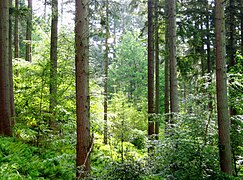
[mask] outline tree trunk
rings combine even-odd
[[[55,129],[55,109],[57,102],[57,50],[58,32],[58,0],[52,0],[52,13],[51,32],[51,38],[50,57],[50,99],[49,110],[52,116],[50,124],[51,127]]]
[[[169,33],[168,31],[169,51],[170,71],[170,105],[171,113],[178,113],[179,109],[178,100],[178,92],[177,85],[178,87],[177,76],[177,70],[176,51],[176,4],[175,0],[168,0],[168,20],[169,22],[168,27]],[[173,124],[173,120],[172,118],[172,122]]]
[[[165,20],[166,21],[165,38],[165,55],[164,70],[165,75],[164,86],[165,86],[164,91],[164,105],[165,123],[165,133],[167,133],[167,129],[169,121],[169,112],[170,108],[169,99],[170,92],[169,87],[170,86],[169,83],[169,51],[168,46],[169,48],[168,36],[168,1],[166,1],[165,8],[166,17],[167,17]]]
[[[222,0],[215,0],[216,5],[215,8],[216,17],[215,21],[216,29],[216,80],[217,100],[218,122],[219,144],[220,166],[222,171],[228,174],[232,175],[232,161],[231,156],[230,133],[230,123],[228,107],[227,90],[226,74],[225,51],[225,28],[224,13],[224,9]]]
[[[15,16],[15,20],[14,35],[14,45],[15,49],[14,54],[14,58],[19,58],[19,17],[18,12],[19,14],[18,10],[19,12],[19,0],[15,0],[15,9],[16,11]]]
[[[108,113],[107,115],[108,111],[108,58],[109,48],[108,44],[109,32],[109,25],[108,8],[108,0],[106,0],[106,5],[105,3],[106,11],[106,15],[105,26],[106,30],[105,47],[106,47],[104,61],[104,74],[105,78],[104,81],[104,144],[107,144],[108,140],[108,125],[107,127]]]
[[[27,61],[31,62],[32,60],[32,51],[31,46],[32,42],[31,44],[32,38],[32,0],[28,0],[28,3],[29,15],[27,19],[26,37],[26,61]]]
[[[154,48],[153,31],[154,27],[153,26],[153,0],[148,0],[148,136],[150,140],[154,134],[154,123],[153,119],[154,107]]]
[[[0,3],[0,53],[0,104],[0,135],[12,136],[11,117],[11,113],[10,88],[9,65],[9,52],[8,54],[9,48],[9,1],[7,0],[1,0]]]
[[[12,52],[12,32],[13,28],[12,23],[12,14],[10,14],[9,19],[9,76],[10,80],[9,78],[10,88],[10,99],[11,113],[12,121],[11,123],[13,127],[15,123],[15,109],[14,102],[13,85],[13,78],[12,65],[13,67],[12,62],[12,57],[13,59]],[[13,5],[12,0],[9,0],[9,6],[11,9]]]
[[[157,141],[159,137],[159,132],[160,110],[160,81],[159,62],[159,40],[158,31],[159,27],[158,22],[158,1],[156,0],[155,3],[155,36],[155,60],[156,66],[155,70],[156,80],[156,94],[155,101],[156,99],[155,106],[155,113],[157,114],[157,118],[155,124],[155,133]]]
[[[89,29],[88,10],[89,0],[75,0],[76,4],[75,33],[75,51],[76,55],[75,58],[76,80],[76,103],[77,125],[77,129],[76,162],[77,171],[76,174],[77,179],[85,178],[86,172],[90,171],[90,158],[89,156],[91,151],[90,142],[90,128],[89,115],[90,111],[89,84]]]
[[[235,65],[235,56],[236,52],[235,43],[235,2],[234,0],[230,0],[229,12],[230,14],[230,20],[229,24],[230,22],[229,39],[229,68]]]

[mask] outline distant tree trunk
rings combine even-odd
[[[231,156],[230,133],[230,123],[228,106],[227,91],[226,73],[225,52],[225,28],[224,13],[224,9],[222,0],[215,0],[216,5],[215,7],[216,19],[215,17],[216,33],[216,79],[217,101],[218,123],[219,143],[219,147],[220,163],[221,171],[222,171],[228,174],[232,175],[232,161]]]
[[[170,70],[170,105],[171,113],[178,113],[179,109],[178,98],[178,90],[177,74],[177,70],[176,51],[176,5],[175,0],[168,0],[168,22],[169,20],[168,28],[168,32],[169,50]],[[172,122],[173,124],[173,120],[172,118]]]
[[[108,140],[108,128],[107,124],[108,116],[108,61],[109,45],[108,47],[109,30],[108,7],[108,0],[106,0],[106,5],[105,3],[106,11],[106,16],[105,25],[106,33],[105,44],[106,50],[105,50],[104,67],[104,77],[105,75],[104,84],[104,144],[107,144]]]
[[[165,133],[166,133],[169,121],[169,112],[170,108],[169,101],[170,97],[169,99],[170,92],[169,87],[169,56],[168,58],[169,53],[168,53],[169,51],[168,46],[169,48],[168,35],[168,1],[166,1],[165,8],[166,17],[165,22],[166,20],[165,38],[165,53],[164,70],[165,75],[164,86],[165,86],[164,91],[164,105],[165,123]]]
[[[12,62],[12,57],[13,59],[12,52],[12,33],[13,29],[12,22],[12,14],[10,14],[9,19],[9,76],[10,80],[9,78],[10,88],[10,99],[11,111],[12,123],[11,121],[12,127],[15,123],[15,109],[14,102],[13,85],[13,78],[12,65],[13,67]],[[9,0],[9,6],[11,9],[13,5],[12,0]]]
[[[14,35],[14,45],[15,49],[14,54],[14,58],[19,58],[19,14],[18,16],[19,12],[19,0],[15,0],[15,7],[16,11],[15,16],[15,20]]]
[[[148,136],[150,140],[154,134],[154,123],[153,119],[154,107],[154,49],[153,30],[154,30],[153,23],[153,0],[148,0]]]
[[[160,65],[159,58],[159,40],[158,31],[159,27],[158,22],[158,1],[156,0],[155,3],[155,32],[155,59],[156,67],[155,71],[156,79],[156,96],[155,101],[156,99],[155,106],[155,113],[157,114],[157,118],[155,124],[155,132],[156,138],[158,141],[159,135],[159,126],[160,116],[159,118],[160,112],[160,80],[159,63]]]
[[[235,2],[234,0],[230,0],[229,2],[230,4],[229,8],[230,18],[230,25],[229,29],[230,27],[229,34],[230,34],[229,37],[229,67],[231,67],[235,65],[235,56],[236,52],[235,43],[236,45],[235,40]]]
[[[89,19],[88,21],[89,0],[77,0],[75,5],[76,9],[75,14],[76,12],[75,23],[75,51],[76,55],[75,58],[76,80],[76,103],[77,125],[77,131],[76,160],[76,164],[77,170],[76,175],[77,179],[84,178],[86,174],[82,172],[90,171],[90,157],[89,157],[91,149],[90,144],[90,126],[89,115],[90,111],[89,84]]]
[[[209,76],[210,76],[208,81],[210,85],[212,81],[211,70],[212,72],[211,52],[210,41],[210,17],[207,13],[206,18],[206,30],[207,30],[206,34],[206,38],[207,54],[207,72]],[[212,111],[213,107],[213,102],[211,93],[209,92],[208,96],[209,98],[208,107],[209,111]],[[207,8],[207,12],[209,12],[208,3],[208,1],[206,1],[207,5],[206,4]]]
[[[11,113],[10,86],[9,67],[9,37],[9,0],[1,0],[0,3],[0,53],[0,104],[0,135],[12,136],[12,128],[11,124],[12,120]]]
[[[52,0],[52,13],[51,32],[51,38],[50,57],[50,99],[49,110],[50,112],[53,116],[53,118],[51,118],[50,126],[54,128],[55,124],[55,109],[57,102],[57,50],[58,32],[58,0]]]
[[[26,35],[26,61],[27,61],[31,62],[32,60],[32,52],[31,48],[32,42],[31,44],[32,38],[32,0],[28,0],[28,4],[29,14],[27,18],[27,22]]]

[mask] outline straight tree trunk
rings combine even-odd
[[[225,29],[224,12],[224,8],[222,0],[215,0],[216,5],[215,8],[216,17],[215,21],[216,29],[216,81],[217,101],[218,123],[219,146],[220,163],[221,171],[226,173],[230,175],[232,175],[232,159],[231,155],[230,134],[230,124],[228,104],[227,93],[226,71],[225,54]]]
[[[58,0],[52,0],[52,13],[51,32],[51,38],[50,57],[50,99],[49,110],[50,112],[53,116],[50,121],[51,121],[50,123],[51,127],[55,128],[55,108],[57,104],[57,50],[58,32]]]
[[[108,116],[108,58],[109,48],[108,44],[109,32],[109,25],[108,8],[108,0],[106,0],[106,5],[105,3],[106,11],[106,15],[105,26],[106,32],[105,45],[106,49],[105,49],[104,66],[104,73],[105,77],[104,82],[104,144],[107,144],[108,140],[108,128],[107,124]]]
[[[0,104],[0,135],[12,136],[12,131],[11,120],[12,122],[11,115],[11,111],[10,90],[9,63],[9,11],[9,1],[7,0],[1,0],[0,3],[0,53]]]
[[[14,58],[19,58],[19,14],[18,16],[19,12],[19,0],[15,0],[15,9],[16,11],[15,15],[15,19],[14,34],[14,45],[15,49],[14,54]]]
[[[230,25],[229,29],[230,27],[229,34],[230,34],[229,41],[229,67],[231,67],[235,65],[235,56],[236,52],[235,43],[235,0],[230,0],[230,5],[229,9],[230,17]]]
[[[169,87],[170,86],[169,83],[169,51],[168,46],[169,48],[168,35],[168,1],[166,1],[165,8],[166,17],[165,21],[166,26],[165,33],[165,55],[164,70],[165,75],[164,86],[165,86],[164,91],[164,105],[165,123],[165,132],[166,134],[168,125],[169,121],[169,112],[170,108],[169,99],[170,92]]]
[[[13,127],[15,123],[15,118],[14,120],[15,114],[14,97],[13,90],[13,78],[12,65],[13,67],[12,62],[12,57],[13,59],[12,52],[12,33],[13,29],[12,22],[12,14],[10,14],[9,19],[9,76],[10,80],[9,78],[10,86],[10,97],[11,113],[12,121],[11,123]],[[12,0],[9,0],[9,6],[11,9],[13,5]]]
[[[32,60],[32,50],[31,46],[32,42],[31,44],[32,38],[32,0],[28,0],[28,3],[29,15],[27,19],[26,37],[26,61],[27,61],[31,62]]]
[[[159,126],[160,116],[159,118],[160,112],[160,81],[159,62],[159,40],[158,31],[159,27],[158,22],[158,1],[156,0],[155,3],[155,36],[155,59],[156,67],[155,69],[156,83],[155,87],[156,86],[155,109],[155,113],[157,114],[157,118],[155,124],[155,132],[156,138],[158,141],[159,135]]]
[[[89,117],[90,109],[89,86],[89,19],[88,21],[89,0],[76,0],[75,2],[76,12],[75,10],[76,15],[75,20],[75,52],[76,54],[75,58],[76,80],[76,103],[77,125],[77,134],[76,157],[76,164],[77,170],[76,175],[77,179],[81,179],[85,177],[86,173],[82,173],[90,171],[90,155],[91,149],[90,144],[90,124]]]
[[[169,33],[168,31],[169,50],[170,71],[170,105],[171,113],[178,113],[179,109],[178,98],[178,93],[177,70],[176,51],[176,4],[175,0],[168,0],[168,20],[169,22],[168,27]],[[172,122],[173,124],[173,120],[172,118]]]
[[[153,33],[154,29],[153,24],[153,0],[148,0],[148,136],[150,140],[154,134],[154,123],[153,119],[154,107],[154,42]]]

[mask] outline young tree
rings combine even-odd
[[[153,116],[152,118],[154,111],[154,42],[153,33],[154,29],[153,24],[153,0],[148,0],[148,132],[149,140],[153,134],[154,136],[154,125]]]
[[[90,151],[90,126],[89,117],[90,117],[89,113],[90,109],[89,110],[90,105],[89,94],[89,22],[88,18],[89,0],[76,0],[76,5],[75,3],[76,8],[75,27],[75,51],[76,55],[75,58],[76,80],[76,104],[77,126],[77,131],[76,160],[77,174],[76,172],[77,179],[82,178],[86,175],[82,172],[90,171],[90,157],[89,159]]]
[[[58,0],[52,0],[52,14],[51,29],[51,33],[50,60],[50,97],[49,110],[52,115],[54,112],[54,118],[55,116],[54,109],[55,109],[57,102],[57,50],[58,32]],[[55,124],[53,119],[52,117],[50,124],[52,127]]]
[[[225,52],[225,31],[224,10],[224,6],[222,0],[215,0],[216,5],[215,8],[215,13],[216,19],[215,17],[216,33],[216,79],[217,101],[218,123],[219,146],[220,163],[221,171],[231,175],[232,173],[232,161],[231,156],[230,133],[230,123],[228,106],[227,91],[226,73]]]
[[[106,0],[105,4],[106,10],[105,9],[106,13],[105,26],[106,31],[105,40],[105,48],[104,65],[104,98],[104,144],[107,144],[108,134],[107,120],[108,116],[107,117],[108,109],[108,58],[109,48],[108,44],[109,32],[109,25],[108,8],[108,0]]]
[[[177,70],[176,51],[176,4],[175,0],[168,0],[168,39],[169,45],[168,47],[169,51],[170,71],[170,105],[171,113],[178,113],[179,109],[178,98],[178,87],[177,76]]]
[[[29,13],[27,19],[26,35],[26,61],[27,61],[31,62],[32,60],[32,53],[31,46],[32,42],[31,44],[32,38],[32,0],[28,0],[28,5]]]
[[[18,9],[19,11],[19,0],[15,0],[15,19],[14,34],[14,48],[15,46],[14,54],[14,58],[19,58],[19,17],[18,13],[19,15]]]
[[[11,93],[10,86],[10,79],[9,56],[9,52],[8,54],[9,48],[9,1],[7,0],[1,0],[0,3],[0,53],[0,104],[0,135],[12,136],[12,127],[11,123],[12,119],[11,108],[11,101],[10,97],[12,92]]]

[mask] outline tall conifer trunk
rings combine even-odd
[[[174,0],[168,0],[168,31],[169,51],[170,71],[170,105],[171,113],[178,113],[179,109],[178,98],[178,93],[177,70],[176,51],[176,1]],[[173,120],[172,118],[172,122],[173,124]]]
[[[159,137],[159,123],[160,117],[159,119],[160,109],[160,80],[159,61],[159,41],[158,30],[159,32],[158,17],[159,13],[158,12],[158,1],[156,0],[155,3],[155,37],[155,61],[156,67],[155,69],[156,83],[155,87],[156,85],[155,106],[155,113],[157,114],[157,118],[155,124],[155,131],[156,139],[160,138]]]
[[[76,178],[80,179],[84,178],[86,174],[84,172],[90,171],[90,160],[89,156],[91,151],[90,142],[90,122],[89,120],[90,116],[90,112],[89,83],[89,20],[88,16],[89,4],[89,0],[76,0],[75,7],[76,7],[75,26],[75,59],[76,81],[76,104],[77,126],[77,133],[76,156],[76,168],[77,166]]]
[[[10,93],[11,94],[12,93],[10,89],[10,76],[9,53],[9,1],[7,0],[1,0],[0,3],[0,53],[0,105],[0,135],[12,136],[12,127],[11,122],[12,122]]]
[[[154,46],[153,33],[154,29],[153,24],[153,0],[148,0],[148,136],[150,140],[154,134],[154,123],[153,119],[154,107]]]
[[[216,5],[215,7],[216,19],[215,17],[216,33],[216,79],[217,101],[218,123],[219,148],[220,162],[221,171],[231,175],[232,173],[232,159],[231,155],[230,134],[230,124],[228,104],[227,93],[226,71],[225,54],[225,29],[224,10],[223,1],[221,0],[215,0]]]
[[[32,60],[32,42],[31,44],[32,38],[32,0],[28,0],[28,7],[29,13],[27,19],[26,34],[26,61],[27,61],[31,62]]]
[[[15,19],[14,34],[14,48],[15,46],[14,54],[14,58],[19,58],[19,14],[18,16],[19,12],[18,13],[19,9],[19,0],[15,0],[15,9],[16,11],[15,15]]]
[[[107,124],[108,118],[108,58],[109,48],[108,44],[109,32],[109,25],[108,8],[108,0],[106,0],[105,4],[106,10],[105,8],[106,13],[105,26],[106,31],[105,42],[105,48],[104,65],[104,77],[105,75],[104,84],[104,144],[107,144],[108,140],[108,128]]]
[[[55,109],[57,102],[57,50],[58,32],[58,0],[52,0],[52,13],[51,32],[51,38],[50,57],[50,97],[49,110],[52,115],[53,115],[53,118],[51,118],[51,122],[50,124],[54,129],[55,123]]]

